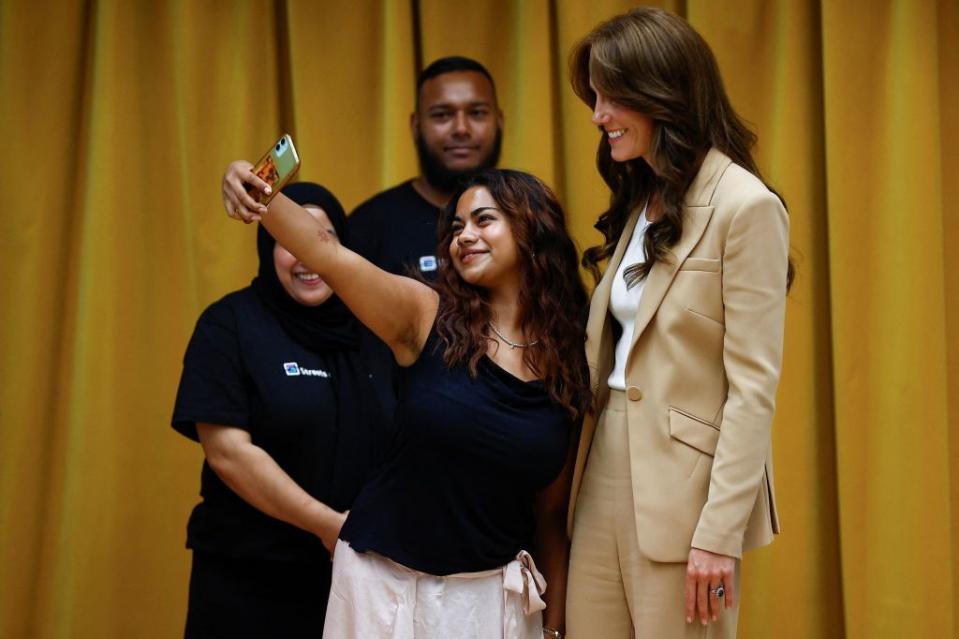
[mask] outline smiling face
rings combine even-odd
[[[425,159],[424,174],[430,168],[439,173],[460,174],[495,165],[498,158],[499,135],[502,124],[502,114],[497,105],[493,86],[483,74],[475,71],[455,71],[441,74],[424,82],[420,90],[417,111],[411,120],[414,136],[421,156],[421,164]]]
[[[480,185],[466,190],[457,202],[455,215],[451,224],[452,238],[450,244],[450,258],[454,268],[463,280],[470,284],[488,289],[518,284],[520,280],[518,249],[509,221],[493,199],[488,189]]]
[[[653,129],[653,119],[630,108],[619,104],[595,88],[590,81],[590,86],[595,95],[595,104],[593,109],[592,122],[604,131],[610,145],[612,159],[618,162],[622,162],[642,157],[653,167],[650,151]]]
[[[277,243],[273,249],[274,266],[278,278],[286,293],[300,304],[306,306],[313,307],[321,305],[331,297],[333,291],[318,275],[312,272],[287,250]],[[308,205],[303,207],[338,241],[334,228],[324,211],[320,208]]]

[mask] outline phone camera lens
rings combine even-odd
[[[281,149],[281,145],[279,144],[277,144],[275,148],[277,152],[278,151]]]

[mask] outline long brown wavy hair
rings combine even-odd
[[[488,291],[463,280],[452,265],[450,246],[454,238],[452,224],[460,197],[471,187],[485,187],[506,219],[516,242],[522,273],[518,303],[523,333],[537,342],[524,350],[524,363],[543,381],[551,399],[568,410],[574,419],[582,416],[590,405],[591,395],[584,349],[584,339],[589,300],[579,274],[576,249],[569,235],[563,210],[551,190],[536,177],[519,171],[490,169],[470,177],[453,196],[440,221],[438,231],[439,271],[436,285],[441,301],[436,323],[446,366],[467,365],[471,375],[476,375],[478,362],[488,351],[492,339],[489,328],[491,313]]]
[[[656,261],[669,259],[669,250],[681,237],[683,228],[682,201],[710,147],[717,148],[765,183],[751,153],[757,137],[730,105],[715,58],[706,42],[683,18],[657,8],[639,7],[602,23],[572,48],[569,65],[573,91],[593,109],[597,98],[589,82],[612,101],[652,118],[653,128],[650,149],[653,167],[643,157],[619,163],[611,159],[609,139],[603,134],[597,153],[598,170],[612,192],[610,205],[594,225],[604,235],[604,244],[586,249],[581,262],[597,279],[600,275],[599,263],[611,256],[631,212],[656,195],[662,208],[662,216],[648,227],[644,240],[647,261],[628,267],[625,278],[630,286],[646,277]],[[788,265],[787,287],[793,279],[794,270],[791,260]]]

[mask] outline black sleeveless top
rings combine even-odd
[[[535,523],[534,496],[558,476],[570,445],[572,421],[567,411],[550,400],[542,382],[522,382],[486,357],[479,362],[477,378],[471,378],[465,365],[447,368],[442,359],[443,348],[434,328],[417,362],[399,372],[400,386],[395,415],[396,439],[387,460],[356,498],[340,536],[357,552],[374,551],[407,567],[434,575],[487,570],[508,564],[520,550],[531,548]]]

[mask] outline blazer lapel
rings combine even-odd
[[[636,344],[658,309],[680,266],[699,241],[709,222],[714,208],[709,206],[714,191],[722,175],[731,163],[730,158],[712,147],[707,153],[698,172],[684,198],[684,227],[682,237],[671,250],[668,262],[657,261],[647,277],[635,320],[634,329],[629,351],[631,357]]]
[[[645,283],[635,321],[633,334],[630,346],[630,355],[639,338],[657,311],[680,266],[700,239],[712,215],[713,207],[688,207],[684,208],[684,227],[681,239],[670,251],[669,261],[657,261],[650,272]]]

